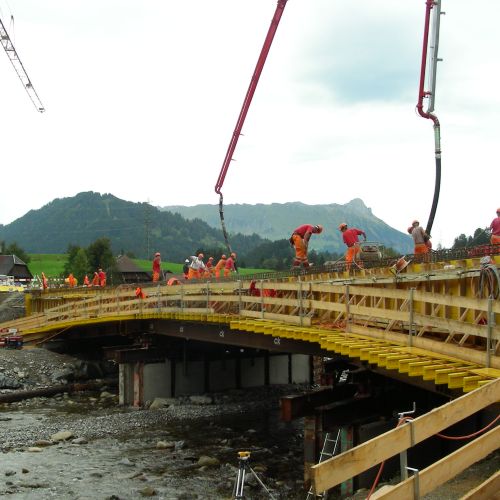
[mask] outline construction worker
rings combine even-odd
[[[216,265],[214,269],[215,275],[216,278],[220,278],[221,271],[223,274],[223,270],[224,270],[227,258],[225,254],[223,254],[220,259]]]
[[[141,287],[137,287],[135,291],[135,294],[136,298],[143,299],[147,298],[146,297],[146,294],[144,292]]]
[[[99,286],[101,287],[105,287],[107,279],[106,274],[101,267],[98,271],[99,282]]]
[[[99,276],[98,272],[96,271],[94,274],[91,285],[94,286],[99,286],[100,283]]]
[[[87,287],[90,286],[90,282],[88,277],[86,274],[84,277],[83,285]]]
[[[229,258],[226,261],[224,268],[224,277],[228,277],[232,274],[231,273],[236,271],[236,253],[232,252],[234,253],[231,253]]]
[[[183,271],[184,279],[188,279],[189,272],[190,260],[186,258],[183,267]]]
[[[490,226],[491,235],[490,242],[493,245],[500,245],[500,208],[498,208],[496,212],[497,216],[491,223]]]
[[[308,260],[308,246],[310,238],[312,234],[320,234],[323,230],[323,225],[316,225],[304,224],[294,230],[289,240],[291,245],[295,248],[295,257],[292,266],[294,267],[302,265],[303,267],[308,268],[310,264]]]
[[[44,273],[44,272],[41,273],[42,279],[42,289],[44,290],[48,289],[48,281]]]
[[[427,260],[426,254],[428,254],[431,246],[430,241],[430,237],[420,225],[418,220],[413,220],[411,227],[411,235],[413,239],[414,243],[414,255],[417,256],[416,260]],[[410,227],[409,230],[410,233]]]
[[[214,267],[213,262],[214,258],[211,256],[210,256],[206,264],[206,268],[205,270],[204,277],[208,278],[212,277],[214,271]]]
[[[191,262],[189,268],[188,279],[200,279],[206,267],[203,261],[204,255],[203,253],[199,253],[198,256],[191,256],[190,258]]]
[[[161,268],[161,256],[160,252],[156,252],[153,260],[152,267],[152,278],[153,282],[157,282],[160,280]]]
[[[73,274],[71,273],[70,273],[67,279],[67,282],[70,288],[72,288],[76,286],[77,281]]]
[[[345,223],[341,223],[338,228],[342,233],[343,242],[347,245],[347,251],[345,255],[347,266],[347,270],[349,271],[351,267],[352,263],[358,261],[358,266],[360,266],[359,259],[359,255],[361,251],[359,244],[358,236],[363,236],[365,242],[366,240],[366,233],[358,228],[348,228],[348,225]]]

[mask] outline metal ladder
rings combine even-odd
[[[321,452],[320,451],[319,464],[325,460],[334,456],[337,450],[337,447],[340,442],[341,429],[339,429],[337,435],[336,439],[330,439],[330,433],[326,433],[325,438]],[[321,499],[326,499],[327,490],[321,493],[315,494],[311,486],[309,490],[307,495],[306,500]]]

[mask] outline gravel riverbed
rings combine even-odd
[[[302,421],[287,425],[279,420],[278,408],[280,396],[300,390],[297,386],[275,386],[249,390],[236,390],[196,397],[181,397],[162,401],[158,408],[138,409],[119,407],[115,387],[104,387],[98,392],[63,394],[48,398],[36,398],[0,406],[0,497],[16,499],[133,499],[151,496],[166,499],[230,499],[238,470],[237,451],[251,451],[248,464],[275,498],[304,498],[306,494],[303,487],[303,448]],[[87,371],[106,370],[96,365],[84,366],[79,360],[41,349],[0,350],[0,393],[38,388],[71,381]],[[248,499],[271,498],[248,468],[245,494]]]

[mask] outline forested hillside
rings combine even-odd
[[[218,258],[221,252],[226,252],[220,224],[217,205],[202,205],[195,207],[169,207],[179,213],[157,208],[145,203],[135,203],[122,200],[110,194],[86,192],[68,198],[56,199],[38,210],[32,210],[9,225],[0,226],[0,240],[11,244],[15,243],[25,251],[32,254],[61,254],[67,252],[69,245],[85,247],[102,238],[109,238],[113,254],[128,254],[140,258],[150,259],[155,251],[160,251],[164,260],[172,262],[183,262],[186,257],[200,251]],[[288,243],[288,238],[292,230],[301,223],[323,224],[326,230],[320,235],[314,235],[311,241],[311,250],[322,254],[311,256],[311,261],[317,263],[334,258],[346,250],[337,227],[343,221],[365,230],[369,240],[380,242],[403,253],[410,249],[410,238],[389,226],[374,216],[361,200],[354,200],[345,205],[319,205],[311,206],[298,203],[263,205],[230,205],[226,207],[226,221],[229,228],[231,246],[238,254],[238,260],[243,267],[253,267],[283,269],[290,266],[293,253]]]
[[[29,253],[65,253],[70,245],[87,246],[97,239],[105,237],[110,239],[114,253],[131,253],[138,257],[149,258],[153,252],[160,251],[166,260],[180,262],[200,249],[204,249],[219,252],[224,249],[222,232],[208,225],[200,219],[186,220],[180,215],[160,210],[146,203],[135,203],[122,200],[110,194],[101,194],[93,192],[85,192],[69,198],[56,199],[38,210],[32,210],[22,217],[8,225],[0,226],[0,240],[16,243]],[[232,235],[231,242],[235,249],[249,251],[264,242],[260,237],[249,235]]]

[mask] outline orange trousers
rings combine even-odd
[[[304,267],[308,267],[307,245],[302,237],[297,234],[292,235],[293,242],[295,251],[295,258],[292,266],[298,266],[303,265]]]
[[[358,255],[361,251],[359,245],[354,244],[353,246],[349,247],[348,248],[345,257],[347,264],[347,270],[350,270],[353,261],[358,260],[359,260]]]
[[[194,269],[190,267],[188,273],[188,279],[198,279],[200,278],[200,274],[199,270],[195,269]]]
[[[414,253],[415,255],[420,254],[426,254],[429,252],[429,248],[426,243],[422,243],[420,244],[416,244],[414,248]]]
[[[499,245],[500,243],[500,235],[491,235],[490,243],[493,245]]]

